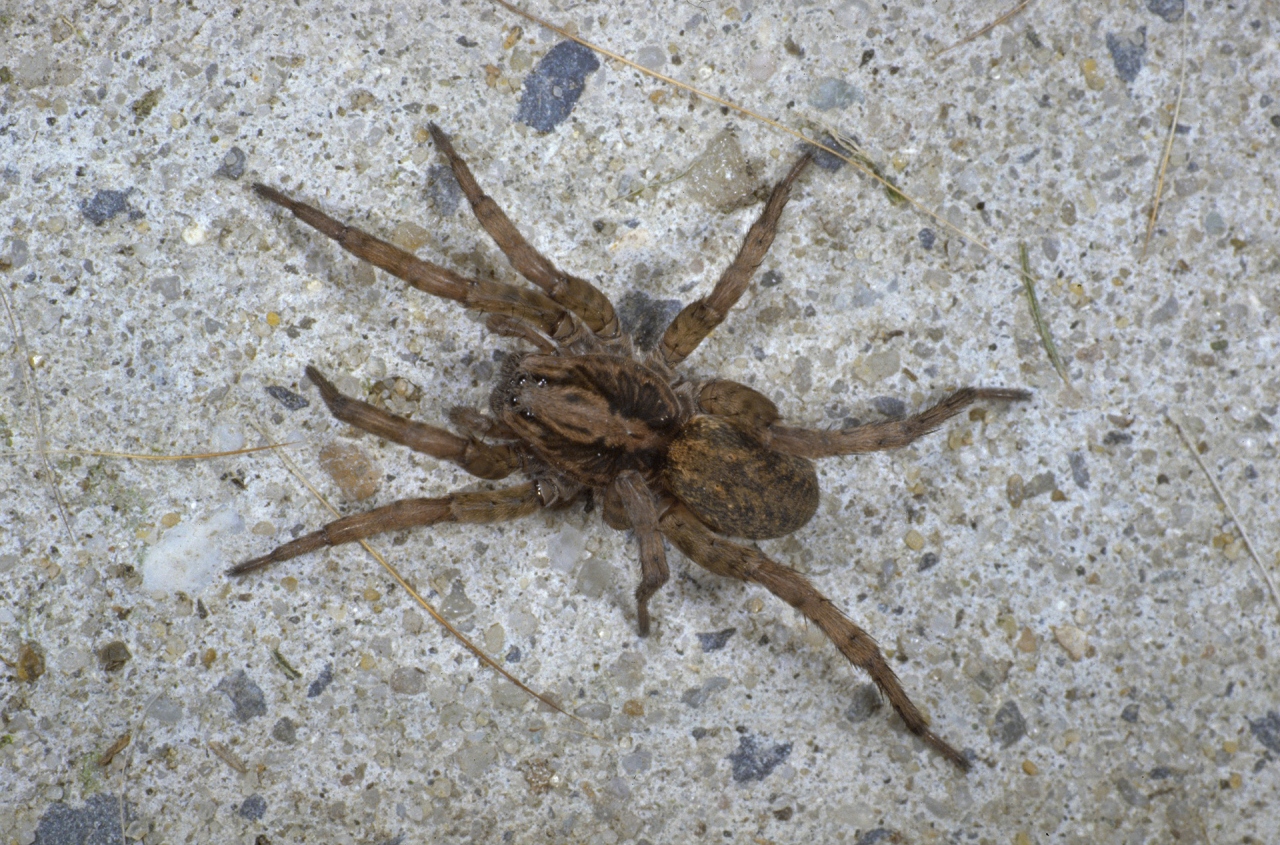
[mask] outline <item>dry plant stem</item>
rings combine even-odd
[[[44,450],[46,455],[71,455],[114,458],[118,459],[157,462],[169,462],[191,460],[205,460],[215,458],[239,456],[263,451],[267,451],[297,445],[296,440],[278,444],[273,443],[255,447],[247,447],[235,450],[214,452],[171,455],[140,454],[88,449],[62,449]],[[39,452],[31,451],[13,451],[9,452],[0,452],[0,457],[16,457]]]
[[[1030,0],[1024,0],[1012,9],[998,17],[986,25],[955,43],[933,54],[930,59],[936,59],[948,52],[972,41],[1022,12],[1030,2]]]
[[[401,575],[399,571],[365,540],[361,539],[360,544],[383,568],[401,588],[405,590],[419,606],[481,662],[526,694],[557,712],[567,716],[576,722],[582,722],[578,717],[562,709],[557,702],[531,688],[513,675],[460,631],[430,603]],[[310,482],[284,451],[280,450],[276,454],[289,471],[334,517],[339,515],[338,511]],[[266,435],[262,429],[255,426],[265,439]]]
[[[1187,58],[1188,7],[1184,2],[1184,12],[1182,20],[1182,54],[1177,95],[1173,115],[1159,169],[1151,205],[1151,210],[1144,238],[1140,260],[1145,258],[1156,223],[1163,191],[1166,173],[1177,128],[1181,105],[1185,89]]]
[[[1209,471],[1193,444],[1179,424],[1167,415],[1166,420],[1173,426],[1208,480],[1240,534],[1243,541],[1260,574],[1268,586],[1274,604],[1280,609],[1280,596],[1270,574],[1262,562],[1251,541],[1243,524],[1236,514],[1217,481]]]
[[[1063,382],[1070,386],[1070,380],[1047,323],[1043,317],[1035,290],[1034,278],[1031,272],[1029,254],[1025,243],[1020,243],[1019,248],[1023,282],[1032,318],[1040,336],[1047,355]]]
[[[66,508],[57,485],[57,478],[48,457],[47,442],[42,399],[37,385],[35,369],[20,324],[11,304],[7,291],[0,287],[0,298],[3,302],[15,349],[25,364],[22,368],[23,378],[33,402],[35,410],[35,426],[37,451],[44,469],[45,477],[54,498],[62,524],[71,543],[76,542],[70,523]]]
[[[965,772],[971,764],[963,755],[931,730],[926,719],[909,698],[872,637],[855,624],[796,570],[777,563],[755,549],[726,540],[714,534],[684,506],[678,505],[668,511],[661,520],[662,533],[690,559],[717,575],[758,583],[792,606],[821,629],[846,659],[866,672],[905,723],[906,727]]]

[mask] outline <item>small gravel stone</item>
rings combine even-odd
[[[288,717],[281,717],[272,728],[271,733],[272,737],[278,741],[288,744],[292,744],[296,742],[296,724]]]
[[[1105,37],[1107,48],[1110,54],[1118,76],[1126,83],[1132,83],[1137,77],[1143,66],[1146,48],[1146,35],[1145,28],[1139,28],[1140,42],[1108,32]]]
[[[1004,748],[1008,748],[1017,742],[1027,734],[1026,722],[1015,701],[1010,700],[1005,702],[995,714],[991,731],[992,738]]]
[[[792,743],[770,744],[764,738],[746,734],[740,735],[738,748],[726,757],[732,763],[732,775],[735,782],[742,783],[762,780],[787,759],[792,749]]]
[[[123,668],[132,657],[130,650],[124,642],[117,640],[104,645],[98,652],[99,665],[104,671],[111,672],[118,671]]]
[[[703,652],[713,652],[723,649],[730,638],[736,632],[736,628],[731,627],[719,631],[706,633],[700,633],[696,634],[700,647]]]
[[[1180,21],[1184,14],[1185,0],[1147,0],[1147,9],[1161,18],[1168,23],[1176,23]]]
[[[846,709],[843,715],[850,722],[856,724],[867,720],[880,710],[883,705],[882,699],[874,684],[861,684],[854,691],[850,704]]]
[[[262,819],[265,814],[266,808],[266,801],[261,795],[253,794],[245,799],[237,811],[237,814],[246,819],[256,821]]]
[[[238,180],[244,173],[247,159],[245,153],[238,147],[233,145],[223,158],[220,166],[215,174],[232,180]]]
[[[688,706],[695,709],[702,706],[712,694],[729,686],[729,678],[717,676],[709,679],[700,686],[688,689],[681,695],[681,701]]]
[[[310,684],[307,694],[307,698],[315,698],[322,694],[327,687],[331,684],[334,679],[332,664],[326,664],[321,671],[318,677]]]
[[[266,714],[267,708],[263,691],[247,674],[243,669],[224,679],[217,686],[218,690],[228,695],[234,706],[233,716],[237,721],[246,722],[252,718]]]
[[[307,407],[311,404],[308,399],[284,387],[275,385],[266,386],[265,390],[270,396],[278,401],[289,411],[296,411]]]
[[[575,42],[566,40],[559,43],[540,60],[524,81],[523,91],[515,119],[540,132],[550,132],[568,117],[585,87],[586,77],[601,67],[593,51]]]
[[[1085,655],[1088,648],[1087,634],[1080,628],[1070,625],[1052,628],[1055,638],[1073,661],[1080,661]]]

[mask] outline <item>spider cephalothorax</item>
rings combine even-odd
[[[818,626],[848,660],[865,670],[912,731],[964,770],[968,759],[931,731],[871,637],[836,608],[798,571],[773,561],[754,547],[724,538],[766,539],[791,533],[811,520],[820,494],[812,459],[902,447],[932,430],[976,400],[1023,400],[1030,394],[1018,389],[962,389],[913,417],[823,432],[783,426],[776,406],[760,392],[731,380],[694,380],[676,369],[736,304],[770,246],[793,184],[811,160],[804,153],[773,191],[735,258],[709,295],[682,308],[653,351],[640,353],[620,326],[611,301],[590,283],[561,271],[528,244],[494,201],[483,193],[446,135],[433,124],[430,131],[480,222],[519,273],[541,290],[461,276],[338,221],[261,183],[253,189],[362,258],[422,290],[486,314],[491,331],[527,342],[534,349],[509,354],[490,398],[490,415],[461,407],[449,412],[456,432],[396,416],[342,394],[312,366],[305,370],[335,417],[354,426],[458,465],[479,478],[500,479],[519,471],[530,481],[500,489],[403,500],[338,520],[230,570],[236,575],[314,550],[389,531],[444,522],[497,522],[572,503],[586,496],[603,503],[603,519],[613,528],[635,530],[642,573],[636,592],[637,627],[643,636],[651,629],[647,602],[668,579],[664,539],[711,572],[764,585]]]

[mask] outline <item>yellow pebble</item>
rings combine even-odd
[[[1039,771],[1037,766],[1031,760],[1027,760],[1022,763],[1022,770],[1028,775],[1037,775]]]
[[[266,317],[266,321],[268,325],[274,328],[279,326],[281,321],[280,315],[275,312],[269,312]]]

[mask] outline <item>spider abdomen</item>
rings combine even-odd
[[[704,415],[692,418],[670,444],[663,476],[666,486],[706,524],[719,533],[751,539],[766,539],[786,535],[804,526],[818,509],[819,489],[815,466],[806,459],[776,452],[761,445],[756,438],[723,417]]]

